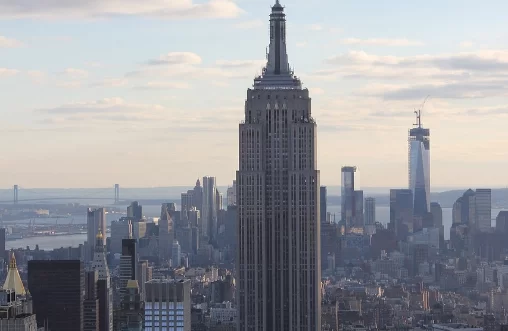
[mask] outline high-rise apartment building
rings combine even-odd
[[[327,223],[327,187],[325,186],[321,186],[320,189],[320,219],[321,223]]]
[[[191,314],[190,281],[185,279],[180,281],[155,279],[146,283],[146,296],[144,308],[144,324],[145,330],[156,331],[191,331]]]
[[[87,215],[87,241],[89,246],[91,250],[91,254],[90,257],[93,258],[93,252],[95,251],[96,237],[97,232],[100,230],[102,234],[104,234],[103,240],[103,244],[106,245],[106,214],[104,208],[100,208],[96,209],[88,208]]]
[[[365,207],[364,205],[365,211],[365,215],[364,213],[365,219],[365,225],[371,225],[375,224],[376,220],[376,203],[375,198],[370,197],[366,197],[368,198],[365,198]]]
[[[201,218],[201,224],[202,228],[201,232],[203,236],[209,239],[214,239],[216,235],[217,231],[217,198],[216,177],[203,177],[203,204]]]
[[[192,190],[188,190],[188,191],[181,194],[181,209],[182,217],[183,221],[189,219],[187,213],[194,208],[200,211],[202,210],[203,198],[203,187],[202,187],[199,179],[198,179],[195,186]]]
[[[32,296],[33,302],[33,309],[37,319],[37,323],[39,327],[47,326],[48,329],[54,331],[83,331],[83,306],[85,290],[84,277],[84,270],[83,263],[78,260],[33,260],[28,262],[28,288]]]
[[[491,230],[491,221],[492,217],[491,213],[492,209],[491,194],[491,189],[476,189],[475,193],[476,199],[475,198],[476,206],[476,227],[479,231],[484,232]]]
[[[409,151],[408,164],[409,188],[412,192],[413,196],[413,207],[415,215],[423,216],[430,211],[430,130],[422,127],[421,118],[421,111],[417,111],[417,120],[416,127],[409,130],[408,146]]]
[[[239,128],[239,170],[237,174],[238,233],[237,264],[237,278],[238,330],[277,331],[301,330],[313,331],[321,329],[320,211],[319,172],[316,168],[316,124],[311,113],[311,100],[308,90],[303,88],[300,79],[295,76],[289,65],[286,50],[286,20],[283,6],[277,1],[270,14],[270,43],[267,56],[267,63],[260,76],[255,78],[253,87],[248,90],[245,105],[245,117]]]

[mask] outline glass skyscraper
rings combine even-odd
[[[409,152],[408,173],[409,171],[409,188],[413,194],[413,209],[415,215],[424,215],[430,211],[430,130],[422,127],[420,110],[417,113],[417,123],[415,128],[410,129],[408,142]]]
[[[350,228],[354,226],[355,220],[356,207],[355,202],[355,173],[357,168],[352,166],[344,166],[341,170],[341,221],[345,222],[346,227]]]

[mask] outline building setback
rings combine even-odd
[[[78,260],[33,260],[28,262],[28,288],[32,296],[33,302],[33,310],[36,315],[38,327],[46,326],[52,331],[83,331],[83,306],[85,290],[84,281],[84,272],[83,263]]]
[[[245,104],[245,117],[239,128],[239,169],[236,180],[237,186],[238,223],[237,273],[238,331],[285,331],[300,330],[313,331],[321,329],[320,211],[319,172],[316,165],[316,124],[311,113],[311,100],[308,90],[303,88],[300,79],[295,76],[289,65],[286,50],[286,20],[283,6],[277,1],[272,8],[270,19],[270,42],[266,65],[261,76],[255,78],[253,88],[248,89]]]

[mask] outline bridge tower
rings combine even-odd
[[[18,185],[14,185],[13,188],[13,202],[14,204],[18,204],[18,193],[19,189]]]
[[[115,198],[114,203],[117,204],[119,203],[120,193],[120,188],[119,184],[115,184]]]

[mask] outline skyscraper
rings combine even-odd
[[[227,206],[236,206],[236,182],[234,179],[232,186],[227,188]]]
[[[398,240],[405,239],[408,233],[413,231],[413,195],[411,190],[407,189],[390,189],[390,224],[396,235]]]
[[[181,265],[181,249],[180,245],[178,241],[174,241],[172,251],[172,267],[175,268],[180,267]]]
[[[364,225],[364,197],[363,190],[355,190],[354,193],[354,198],[355,212],[354,223],[355,227],[362,228]]]
[[[94,257],[92,268],[98,273],[97,288],[97,296],[99,300],[99,329],[101,330],[113,331],[113,293],[110,278],[109,268],[107,263],[106,250],[105,245],[103,245],[103,233],[99,230],[96,237],[96,241]]]
[[[39,327],[46,326],[53,331],[67,331],[72,330],[79,331],[83,331],[83,304],[85,296],[84,272],[83,263],[78,260],[33,260],[28,262],[28,288],[32,296],[33,302],[33,309],[37,319],[37,323]]]
[[[430,130],[422,127],[421,118],[421,111],[417,111],[417,120],[416,127],[409,130],[408,146],[409,148],[408,166],[409,180],[409,188],[413,194],[413,204],[414,214],[422,216],[429,212],[430,212]]]
[[[376,203],[375,202],[375,198],[370,197],[366,197],[368,198],[365,198],[365,225],[371,225],[375,224],[376,220],[376,214],[375,207]]]
[[[159,220],[159,259],[162,261],[168,261],[171,257],[171,250],[174,238],[173,226],[173,222],[171,217],[169,213],[171,207],[167,204],[162,204],[161,211],[161,216]]]
[[[143,219],[142,205],[138,204],[140,203],[136,201],[133,201],[127,208],[127,217],[131,218],[135,221],[139,221],[139,220]]]
[[[320,189],[320,219],[321,223],[327,223],[327,187],[325,186],[321,186]]]
[[[341,168],[341,221],[345,222],[346,226],[348,227],[352,226],[355,212],[354,197],[355,184],[354,183],[356,167],[346,166]]]
[[[201,219],[202,229],[201,233],[203,237],[207,237],[209,240],[214,239],[217,232],[217,194],[216,181],[215,177],[203,177],[203,200],[202,215]]]
[[[84,310],[84,331],[100,331],[99,322],[99,300],[97,294],[97,287],[98,275],[97,271],[93,270],[94,271],[85,271],[85,287]]]
[[[491,217],[492,219],[491,212],[492,208],[491,195],[491,189],[476,189],[475,193],[476,199],[476,227],[478,230],[483,232],[491,230]]]
[[[126,292],[126,287],[129,280],[135,280],[137,275],[137,270],[138,262],[136,248],[136,239],[129,238],[131,239],[122,239],[122,254],[120,258],[120,294],[123,296]]]
[[[93,252],[95,252],[96,236],[99,229],[103,235],[106,234],[106,219],[105,208],[100,208],[96,209],[88,208],[87,215],[87,240],[88,244],[91,249],[91,253],[90,257],[93,258]],[[106,236],[104,235],[103,240],[103,244],[106,245]]]
[[[320,213],[319,172],[316,168],[316,124],[311,114],[311,101],[308,90],[303,88],[300,79],[295,76],[289,65],[286,50],[286,20],[283,6],[277,1],[272,8],[270,19],[270,42],[266,65],[261,75],[255,78],[253,88],[248,89],[245,105],[245,118],[239,127],[239,169],[237,175],[238,233],[237,266],[239,330],[279,331],[292,330],[319,330],[321,326]]]

